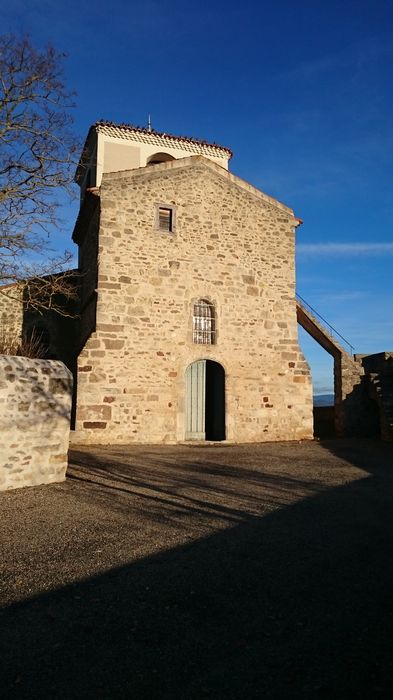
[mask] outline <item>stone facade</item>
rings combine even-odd
[[[99,217],[84,218],[84,207],[94,208],[88,196],[83,203],[75,236],[80,248],[80,259],[86,293],[82,305],[81,324],[87,340],[78,358],[76,429],[73,441],[86,443],[173,442],[185,440],[186,368],[198,360],[213,360],[225,369],[225,439],[244,442],[313,438],[312,391],[309,369],[298,344],[295,291],[295,230],[297,223],[293,211],[202,156],[193,156],[123,172],[104,174],[100,190]],[[193,342],[193,306],[198,299],[207,300],[214,308],[216,330],[215,343],[203,345]],[[173,218],[173,231],[161,231],[157,225],[157,208],[170,208]],[[94,251],[98,249],[98,272],[95,261]]]
[[[72,386],[72,375],[61,362],[29,359],[24,357],[0,356],[0,440],[1,444],[0,465],[0,490],[64,481],[67,463]]]
[[[23,292],[22,287],[16,284],[6,285],[1,287],[0,296],[0,352],[7,352],[9,348],[16,347],[20,343],[22,335],[23,317],[23,304],[22,300]]]

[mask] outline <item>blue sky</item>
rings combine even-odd
[[[393,350],[393,181],[392,162],[393,140],[393,3],[389,0],[291,0],[259,1],[145,0],[84,3],[74,0],[4,0],[0,8],[1,31],[28,32],[37,45],[49,42],[69,55],[65,64],[66,84],[76,90],[75,129],[83,139],[90,124],[100,118],[145,125],[150,111],[155,129],[202,138],[228,146],[235,151],[230,170],[293,208],[304,223],[297,232],[297,285],[299,293],[362,353]],[[301,332],[302,345],[313,370],[314,388],[317,394],[332,390],[332,364],[330,358]],[[78,206],[67,210],[69,232]]]

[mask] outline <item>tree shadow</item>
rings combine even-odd
[[[3,697],[22,698],[227,698],[391,698],[393,666],[391,649],[393,628],[392,497],[392,446],[369,442],[327,441],[319,450],[311,479],[277,465],[268,473],[252,466],[251,451],[236,449],[236,458],[222,458],[222,452],[205,451],[196,461],[194,453],[179,452],[180,468],[156,450],[141,450],[132,468],[115,449],[110,467],[105,461],[104,452],[95,451],[90,463],[86,452],[75,453],[72,487],[82,494],[114,508],[147,510],[152,521],[160,517],[187,528],[187,518],[216,520],[218,530],[191,543],[180,545],[6,608],[0,614]],[[338,485],[327,488],[323,470],[336,468]],[[341,473],[351,462],[357,474],[345,484]],[[151,479],[146,477],[148,460],[157,464]],[[268,445],[262,454],[268,460],[275,452]],[[290,458],[290,446],[283,461]],[[289,495],[297,488],[295,500]]]
[[[247,451],[241,456],[241,447],[237,446],[237,460],[233,465],[230,460],[216,459],[215,450],[202,449],[200,459],[196,460],[194,449],[189,456],[189,450],[172,448],[169,456],[153,446],[128,459],[123,450],[110,449],[110,461],[105,448],[102,454],[96,448],[94,452],[74,449],[71,453],[72,465],[68,472],[68,478],[90,485],[89,490],[85,492],[89,500],[93,497],[108,508],[135,510],[139,515],[141,507],[146,509],[149,520],[168,521],[180,525],[183,518],[187,518],[191,512],[202,517],[221,519],[224,525],[233,522],[242,522],[259,516],[262,506],[269,511],[293,502],[295,494],[300,499],[314,494],[326,488],[322,480],[289,476],[281,467],[280,471],[267,473],[247,465]],[[130,500],[130,495],[138,498]]]

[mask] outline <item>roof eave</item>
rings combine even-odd
[[[100,127],[104,128],[115,128],[137,134],[151,135],[172,141],[183,142],[194,144],[198,146],[212,148],[222,153],[225,153],[228,159],[232,158],[233,152],[228,148],[215,143],[211,143],[195,138],[175,135],[157,131],[153,129],[146,128],[124,123],[120,124],[117,124],[108,120],[100,120],[95,122],[90,129],[94,128],[98,131],[100,131]]]

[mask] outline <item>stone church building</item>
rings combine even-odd
[[[299,222],[292,210],[228,171],[229,150],[217,145],[126,125],[98,122],[90,128],[76,178],[81,190],[81,204],[72,239],[79,247],[80,311],[76,349],[76,401],[74,443],[172,443],[188,440],[221,440],[243,442],[313,438],[311,374],[298,344],[295,292],[295,231]]]

